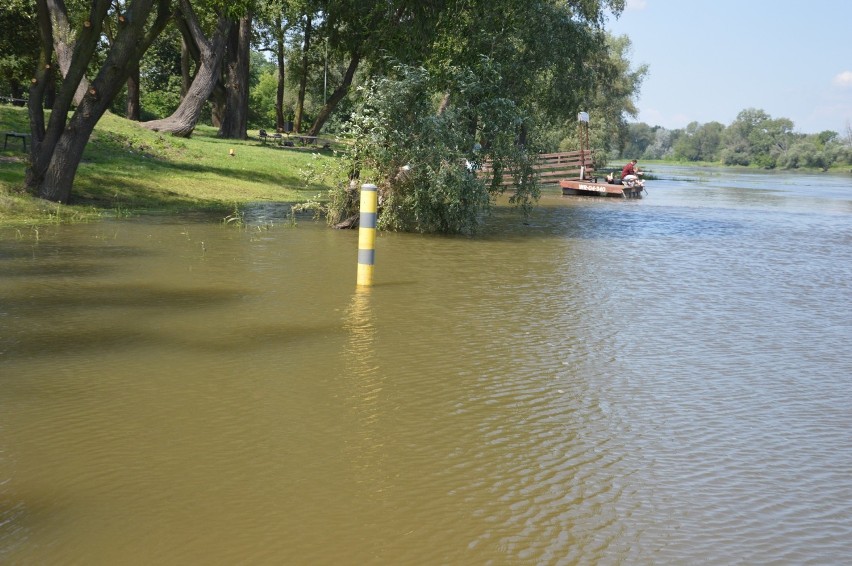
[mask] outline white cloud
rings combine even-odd
[[[847,70],[840,73],[834,77],[833,82],[836,86],[843,88],[852,88],[852,71]]]
[[[647,6],[647,0],[626,0],[625,7],[625,11],[639,11],[644,10]]]

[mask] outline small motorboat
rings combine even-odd
[[[598,182],[598,178],[593,174],[593,162],[586,162],[586,155],[592,155],[588,148],[589,144],[589,114],[581,111],[578,115],[578,135],[580,142],[579,176],[575,178],[562,179],[559,182],[563,195],[575,195],[629,198],[641,198],[644,191],[644,181],[633,175],[624,180],[614,180],[611,175],[607,175],[605,182]]]
[[[603,182],[597,182],[593,179],[564,179],[559,182],[563,195],[603,196],[608,197],[631,198],[641,198],[644,191],[645,192],[643,183],[639,182],[632,184],[619,184]]]

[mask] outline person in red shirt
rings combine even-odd
[[[637,175],[636,169],[636,165],[638,160],[634,159],[629,162],[623,167],[622,172],[622,180],[629,175]]]
[[[638,180],[638,176],[642,173],[636,169],[636,164],[638,163],[638,159],[633,159],[624,166],[621,177],[623,183],[629,186],[633,186]]]

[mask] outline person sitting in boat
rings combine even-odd
[[[625,165],[622,171],[621,179],[624,184],[631,187],[637,185],[642,186],[641,180],[639,180],[639,176],[643,173],[637,169],[638,159],[634,159]]]

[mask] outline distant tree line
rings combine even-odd
[[[613,152],[618,158],[630,158],[718,163],[729,165],[755,166],[772,169],[816,168],[826,170],[834,166],[852,165],[852,125],[847,123],[845,132],[825,131],[814,134],[794,133],[794,123],[786,118],[773,118],[763,110],[750,108],[741,111],[730,125],[726,126],[718,122],[700,123],[694,121],[682,129],[668,129],[639,122],[629,125],[621,146]]]

